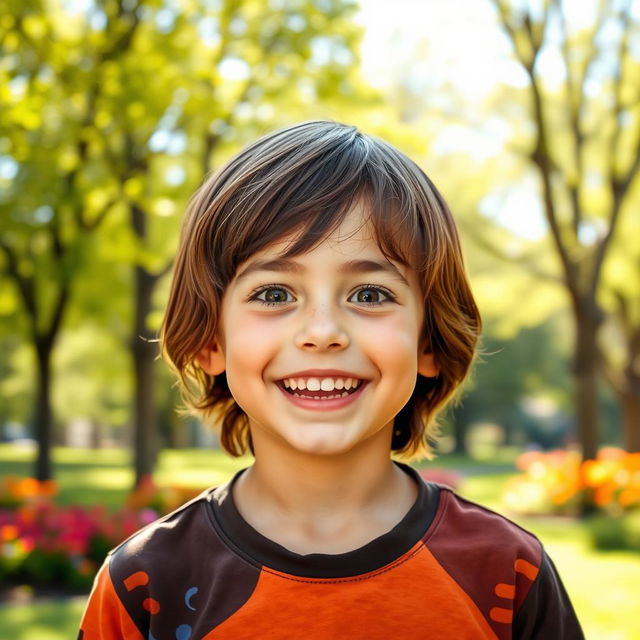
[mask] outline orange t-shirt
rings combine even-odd
[[[450,489],[423,481],[411,467],[399,465],[419,485],[418,499],[397,527],[356,550],[341,554],[296,554],[262,536],[241,517],[233,501],[233,485],[239,473],[228,484],[208,491],[171,514],[146,527],[112,551],[99,572],[82,621],[78,640],[206,640],[279,639],[332,640],[337,638],[463,640],[527,638],[580,639],[584,637],[561,581],[537,538],[503,517],[456,495]]]

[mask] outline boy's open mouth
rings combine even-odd
[[[288,393],[297,397],[321,400],[326,400],[346,397],[356,392],[366,381],[361,379],[353,378],[327,377],[310,377],[306,378],[287,378],[279,381],[276,383]]]

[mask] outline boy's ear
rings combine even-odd
[[[434,378],[438,376],[439,372],[439,367],[436,362],[434,354],[429,351],[427,346],[427,350],[420,351],[418,358],[418,373],[427,378]]]
[[[208,374],[214,376],[221,374],[225,369],[225,357],[218,343],[215,340],[212,344],[204,348],[196,355],[195,359],[203,370]]]

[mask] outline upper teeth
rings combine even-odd
[[[327,377],[323,378],[311,377],[309,378],[292,378],[284,379],[283,382],[285,387],[293,389],[316,391],[320,390],[327,391],[356,388],[362,380],[354,378],[335,378]]]

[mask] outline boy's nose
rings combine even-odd
[[[327,308],[317,308],[311,312],[297,332],[295,337],[296,347],[307,350],[340,350],[346,348],[349,343],[349,338],[346,331],[342,328],[334,312]]]

